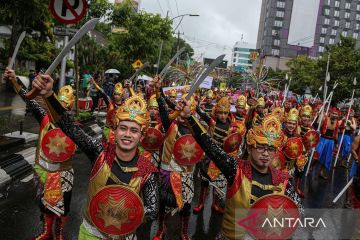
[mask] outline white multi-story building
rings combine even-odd
[[[249,69],[253,67],[253,61],[256,59],[258,50],[257,52],[255,45],[256,44],[252,44],[245,42],[243,40],[235,43],[235,44],[232,51],[231,65],[234,67],[237,72],[243,72],[247,69]]]

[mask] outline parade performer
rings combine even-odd
[[[320,132],[321,136],[320,141],[316,148],[318,159],[321,164],[321,168],[319,174],[322,178],[327,179],[327,177],[324,168],[330,171],[332,160],[332,156],[335,145],[337,145],[338,129],[339,125],[338,120],[338,110],[334,107],[331,111],[330,116],[325,116],[321,124]]]
[[[244,122],[232,122],[229,115],[230,111],[230,102],[228,97],[223,97],[218,101],[213,110],[212,116],[215,116],[215,120],[198,107],[197,108],[197,112],[202,120],[204,120],[209,127],[208,131],[213,140],[216,144],[224,149],[228,149],[233,148],[228,152],[236,156],[240,145],[242,137],[246,131]],[[201,189],[198,205],[193,208],[194,212],[199,212],[203,210],[205,201],[207,194],[210,181],[214,187],[213,192],[213,196],[212,209],[222,214],[225,200],[226,185],[227,185],[225,177],[211,160],[210,157],[200,163],[200,171],[202,176]],[[229,145],[234,144],[233,147]],[[235,135],[231,134],[239,133]],[[238,141],[235,144],[234,141]]]
[[[243,127],[245,131],[242,138],[240,147],[238,153],[238,157],[243,156],[246,152],[245,145],[245,138],[247,129],[246,128],[246,123],[248,115],[248,109],[246,96],[242,95],[239,95],[236,100],[235,105],[236,111],[235,113],[231,113],[230,118],[231,118],[231,122],[233,122],[237,125]]]
[[[70,137],[87,156],[93,165],[90,177],[88,191],[84,211],[84,217],[81,225],[78,240],[117,238],[115,239],[135,239],[136,237],[133,233],[142,222],[144,217],[150,220],[155,220],[158,213],[158,202],[157,169],[151,162],[151,154],[138,147],[140,141],[150,121],[146,103],[140,96],[129,97],[113,114],[110,118],[115,137],[115,142],[102,144],[100,140],[89,136],[84,131],[74,124],[72,119],[60,104],[52,90],[53,79],[48,75],[42,75],[34,81],[33,85],[45,99],[56,121],[66,135]]]
[[[235,210],[240,208],[245,209],[249,209],[252,203],[264,195],[274,193],[285,194],[290,197],[302,208],[301,201],[291,185],[288,181],[288,173],[274,169],[270,166],[272,158],[283,141],[283,135],[280,122],[276,117],[269,115],[264,118],[261,125],[257,125],[247,133],[247,142],[249,154],[249,160],[245,161],[235,158],[228,154],[212,140],[195,117],[191,115],[188,101],[183,101],[177,107],[182,110],[181,116],[187,120],[188,125],[192,128],[194,137],[204,150],[207,155],[211,158],[226,178],[228,183],[227,196],[221,234],[223,239],[244,239],[244,230],[236,225]]]
[[[347,115],[346,111],[345,114],[339,122],[339,127],[340,131],[339,132],[338,139],[341,139],[342,134],[344,130],[344,134],[343,139],[341,146],[341,156],[340,154],[341,160],[341,166],[342,166],[346,167],[347,161],[347,159],[350,153],[350,148],[356,128],[356,120],[354,117],[354,111],[353,109],[349,109],[349,118],[346,123],[345,123]]]
[[[284,139],[284,146],[282,150],[286,158],[286,169],[292,177],[293,176],[296,168],[303,169],[304,165],[304,156],[302,155],[303,151],[303,147],[300,135],[297,131],[298,123],[299,112],[295,107],[289,110],[286,116],[286,119],[284,125],[285,126],[283,130],[285,138]]]
[[[180,217],[181,235],[182,240],[190,239],[188,232],[188,227],[191,210],[191,204],[194,194],[194,185],[193,174],[196,162],[199,161],[203,154],[202,150],[191,135],[189,130],[184,120],[180,116],[174,119],[170,117],[165,105],[165,101],[163,92],[160,88],[161,83],[161,79],[157,78],[156,83],[157,101],[159,105],[159,110],[162,123],[166,133],[164,140],[161,154],[160,177],[160,203],[158,223],[158,230],[153,240],[164,239],[166,232],[165,222],[164,220],[166,215],[169,211],[173,212],[179,212]],[[191,96],[191,109],[193,114],[195,114],[196,108],[196,101]],[[181,97],[186,97],[186,94]]]
[[[20,87],[19,83],[14,86],[15,90],[31,108],[34,115],[40,126],[40,130],[39,137],[36,149],[34,171],[34,178],[37,189],[37,195],[36,195],[42,216],[43,226],[42,231],[34,239],[38,240],[53,239],[59,240],[64,239],[64,227],[67,220],[70,207],[72,192],[74,173],[72,165],[72,157],[75,152],[75,145],[60,129],[56,127],[51,115],[34,100],[28,100],[25,98],[26,90]],[[67,112],[71,110],[75,101],[72,86],[65,86],[60,89],[58,96],[59,101]],[[12,80],[16,79],[15,71],[6,69],[5,74],[5,79]],[[55,236],[52,232],[53,225],[55,225]]]
[[[254,114],[253,115],[252,126],[261,125],[261,122],[265,115],[265,102],[264,98],[260,97],[257,101]]]
[[[205,100],[205,102],[201,103],[201,107],[203,108],[204,112],[210,115],[212,112],[214,106],[213,102],[214,96],[214,94],[212,90],[208,90],[206,93]]]
[[[351,153],[354,160],[350,174],[351,175],[349,176],[354,178],[353,184],[349,190],[348,188],[347,195],[351,200],[353,207],[356,211],[360,211],[360,170],[359,166],[360,158],[360,135],[357,135],[354,139],[351,146]],[[359,218],[355,224],[355,226],[356,226],[352,240],[353,239],[359,239],[360,237],[360,231]]]
[[[239,95],[236,100],[236,104],[235,106],[236,110],[235,114],[231,114],[231,117],[232,121],[240,121],[244,123],[245,124],[246,119],[247,115],[247,111],[246,106],[247,101],[246,96],[242,95]]]
[[[310,150],[317,146],[318,143],[320,139],[319,135],[312,126],[313,114],[312,107],[309,105],[304,105],[300,110],[300,116],[299,125],[297,131],[300,135],[302,139],[304,146],[304,153],[305,161],[301,164],[303,167],[297,167],[295,171],[295,189],[298,194],[302,197],[304,197],[304,193],[301,189],[301,180],[303,175],[304,167],[309,160]]]
[[[142,141],[142,146],[152,154],[152,161],[155,166],[159,167],[161,162],[159,150],[162,145],[163,139],[164,130],[162,126],[162,124],[159,113],[159,106],[156,100],[156,94],[152,95],[148,101],[148,110],[150,114],[150,127],[148,128]]]

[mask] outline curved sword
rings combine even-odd
[[[17,42],[12,56],[8,64],[7,68],[9,69],[13,69],[13,67],[18,51],[21,44],[26,35],[26,31],[23,31],[19,37]]]
[[[216,66],[220,64],[225,56],[225,54],[218,56],[202,73],[194,82],[191,86],[191,87],[188,94],[185,98],[187,100],[191,99],[190,98],[196,90],[209,74],[212,70],[214,70]]]
[[[163,78],[165,74],[166,74],[169,69],[170,65],[174,62],[176,58],[182,54],[185,50],[185,47],[184,47],[180,49],[166,65],[160,73],[159,75],[161,79],[162,78]]]
[[[100,19],[98,18],[94,18],[85,23],[76,33],[73,37],[68,43],[62,50],[55,59],[45,72],[45,74],[49,74],[48,75],[52,74],[55,69],[65,56],[71,49],[86,33],[95,28],[96,24],[98,23]],[[33,89],[24,96],[29,100],[32,99],[40,92],[35,89]]]

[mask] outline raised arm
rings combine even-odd
[[[162,94],[165,100],[165,101],[169,108],[174,109],[175,109],[176,105],[177,104],[173,102],[168,96],[164,96],[164,94]]]
[[[201,119],[203,119],[206,123],[207,124],[209,125],[211,121],[211,117],[205,112],[201,109],[199,105],[196,106],[196,111],[199,115]]]
[[[157,94],[157,100],[159,107],[159,113],[165,132],[169,129],[171,122],[169,118],[169,113],[166,107],[166,105],[163,93],[162,94],[162,90],[159,91],[161,92]]]
[[[40,125],[46,114],[46,110],[40,106],[40,104],[34,100],[29,100],[24,97],[27,92],[24,85],[18,77],[16,77],[14,70],[6,69],[4,75],[4,79],[9,81],[11,82],[16,93],[18,93],[23,100],[31,109],[35,118],[38,122]]]
[[[65,110],[54,94],[52,94],[46,98],[46,102],[53,117],[55,121],[65,134],[73,140],[77,145],[87,156],[91,162],[95,162],[97,158],[103,149],[102,145],[100,140],[96,139],[85,133],[83,129],[76,125],[72,116],[72,115]]]
[[[193,136],[209,158],[214,161],[216,165],[225,176],[230,187],[234,181],[235,176],[237,171],[238,164],[237,160],[228,154],[220,147],[214,143],[203,127],[193,115],[187,118],[188,123],[192,130]]]
[[[145,212],[145,216],[151,221],[156,219],[159,211],[159,201],[158,186],[158,182],[156,173],[152,173],[149,178],[144,185],[143,189],[142,190],[143,199]]]

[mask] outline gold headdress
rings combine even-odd
[[[257,101],[257,103],[256,107],[265,107],[265,102],[264,98],[260,97]]]
[[[121,96],[124,94],[124,90],[122,84],[120,83],[116,83],[114,87],[113,94],[117,94]]]
[[[169,90],[169,97],[177,97],[177,92],[176,88],[173,88]]]
[[[65,104],[64,107],[68,109],[71,109],[74,103],[75,99],[74,95],[74,91],[72,87],[68,85],[64,86],[59,90],[58,96],[58,99]]]
[[[141,127],[141,131],[143,132],[148,128],[150,121],[149,113],[147,110],[147,105],[145,101],[142,97],[136,95],[129,98],[116,110],[115,114],[113,114],[112,119],[113,126],[114,128],[118,125],[120,121],[133,121],[140,125]]]
[[[239,95],[236,101],[236,106],[244,108],[246,108],[246,97],[244,95],[240,95],[240,97]]]
[[[284,136],[282,131],[282,127],[281,123],[278,118],[270,114],[265,117],[264,118],[261,125],[257,125],[250,129],[247,135],[247,144],[256,147],[256,144],[264,144],[275,147],[276,148],[280,147],[283,141]]]
[[[302,107],[300,113],[301,116],[307,115],[305,116],[311,116],[313,111],[311,106],[310,105],[306,105]]]
[[[214,108],[214,113],[221,112],[225,112],[229,113],[230,111],[231,105],[228,97],[222,97],[217,103]]]
[[[156,94],[152,95],[148,101],[148,106],[149,108],[153,107],[157,108],[159,107],[158,103],[156,99],[156,95],[154,95]]]
[[[275,107],[271,112],[272,115],[276,117],[282,122],[284,117],[284,115],[283,111],[281,107]]]
[[[291,108],[293,109],[290,109],[289,113],[287,114],[286,121],[292,121],[297,122],[298,120],[299,115],[299,111],[295,108]]]
[[[214,94],[212,90],[208,90],[206,94],[206,98],[210,98],[213,99],[214,98]]]

